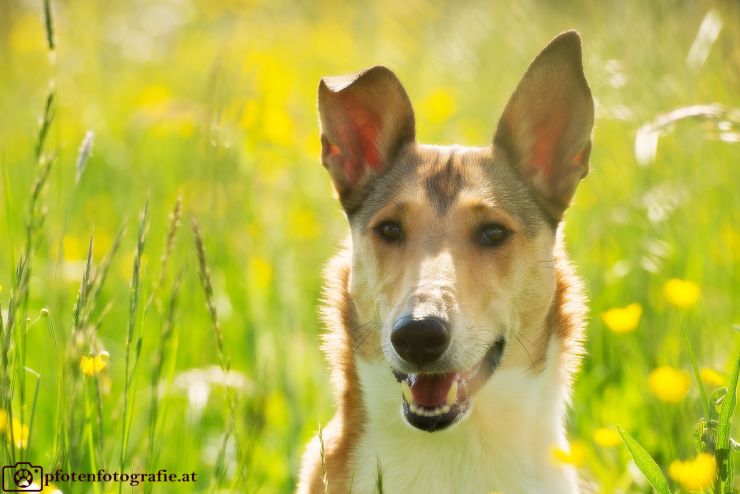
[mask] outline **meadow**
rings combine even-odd
[[[304,2],[244,0],[10,0],[0,6],[0,466],[26,460],[51,472],[140,472],[197,473],[194,483],[56,481],[43,492],[293,492],[303,446],[334,413],[328,375],[319,347],[321,268],[346,233],[346,223],[320,159],[316,92],[320,76],[347,73],[378,63],[391,67],[403,81],[415,106],[419,141],[487,145],[504,104],[532,57],[558,32],[575,27],[583,36],[585,71],[597,103],[591,173],[580,186],[565,226],[568,248],[589,293],[588,340],[569,421],[570,450],[552,450],[553,461],[572,463],[598,493],[653,493],[641,467],[658,483],[657,492],[732,492],[739,416],[732,408],[740,347],[740,4],[731,1],[519,2]],[[655,459],[652,469],[639,450]]]

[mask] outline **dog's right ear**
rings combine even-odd
[[[400,82],[391,70],[381,66],[376,66],[357,74],[335,77],[326,77],[321,80],[318,95],[321,126],[322,162],[330,173],[344,209],[349,210],[356,206],[369,182],[384,171],[401,148],[415,139],[415,129],[413,109],[407,95]]]

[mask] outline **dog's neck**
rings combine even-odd
[[[341,430],[343,441],[331,453],[345,457],[353,479],[345,479],[348,488],[351,480],[354,492],[374,492],[380,464],[385,490],[389,492],[452,492],[461,485],[470,486],[469,492],[487,492],[494,487],[502,492],[576,492],[575,474],[567,468],[553,463],[551,451],[553,447],[567,448],[564,427],[564,417],[570,398],[571,381],[580,361],[583,318],[585,311],[580,282],[558,244],[555,263],[556,289],[549,313],[536,323],[539,327],[523,329],[544,334],[546,345],[541,359],[531,365],[508,365],[506,359],[476,396],[470,416],[447,430],[429,433],[412,428],[401,418],[399,387],[387,365],[380,361],[369,361],[355,354],[350,329],[352,322],[352,301],[349,289],[350,250],[337,256],[329,268],[335,275],[333,285],[328,285],[325,321],[333,323],[324,345],[332,350],[328,354],[341,357],[331,363],[334,389],[339,406],[337,429]],[[523,478],[532,479],[528,487],[521,484]]]

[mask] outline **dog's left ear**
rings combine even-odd
[[[342,204],[349,211],[360,201],[369,182],[385,170],[402,147],[415,140],[415,129],[413,109],[406,93],[397,77],[388,68],[376,66],[357,74],[335,77],[326,77],[321,80],[318,94],[321,125],[322,161],[330,173]]]
[[[557,36],[532,62],[507,105],[501,118],[494,139],[494,145],[504,150],[515,167],[543,198],[543,204],[555,221],[559,221],[570,202],[578,183],[590,171],[588,162],[591,146],[591,134],[594,117],[594,107],[591,93],[583,72],[580,37],[576,31],[568,31]]]

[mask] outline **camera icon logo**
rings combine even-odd
[[[43,485],[43,471],[42,467],[26,462],[17,462],[16,464],[2,467],[2,492],[41,492]]]

